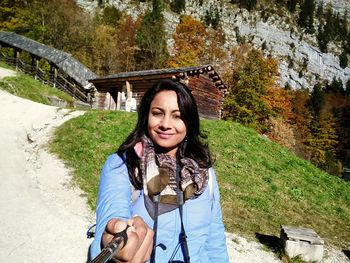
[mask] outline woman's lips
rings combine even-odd
[[[171,134],[161,133],[157,133],[159,137],[159,138],[163,139],[167,139],[171,137],[173,135]]]

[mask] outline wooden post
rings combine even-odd
[[[16,70],[18,70],[19,61],[20,55],[20,53],[18,49],[15,49],[15,60]]]
[[[50,63],[49,78],[49,82],[53,82],[53,76],[52,78],[53,69],[53,65]]]
[[[124,82],[126,83],[127,97],[127,99],[130,99],[131,97],[131,86],[129,82],[128,81]]]
[[[31,56],[31,73],[33,76],[35,71],[34,68],[34,62],[35,58],[32,54]]]
[[[129,112],[131,111],[133,106],[132,103],[133,105],[132,92],[132,88],[129,82],[127,81],[126,81],[127,97],[125,103],[125,110]]]
[[[57,75],[57,69],[55,66],[54,71],[54,75],[53,86],[56,87]]]
[[[117,99],[116,110],[120,110],[121,102],[121,92],[118,91]]]
[[[35,79],[39,78],[38,77],[39,67],[39,61],[36,57],[35,60]]]

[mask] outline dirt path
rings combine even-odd
[[[81,114],[81,112],[74,112],[40,104],[28,100],[22,99],[0,90],[0,183],[0,262],[60,262],[70,263],[85,262],[88,248],[91,241],[86,239],[85,234],[87,228],[94,219],[83,198],[79,189],[72,187],[70,173],[61,162],[45,150],[45,144],[54,128],[71,118]],[[0,76],[11,72],[1,70]]]
[[[70,172],[58,159],[46,151],[46,144],[54,129],[69,119],[78,116],[82,113],[45,105],[22,99],[0,90],[0,208],[0,262],[16,262],[35,263],[39,262],[72,263],[81,263],[86,262],[88,248],[91,241],[85,238],[86,229],[95,221],[94,216],[87,206],[80,189],[72,186]],[[276,263],[280,262],[272,252],[267,252],[260,243],[250,242],[234,234],[227,233],[227,240],[231,262],[238,263]],[[324,263],[337,263],[350,262],[342,252],[334,249],[327,248]],[[11,75],[15,75],[15,72],[0,68],[0,77]]]

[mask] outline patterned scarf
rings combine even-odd
[[[154,206],[153,197],[159,195],[160,199],[158,214],[162,214],[175,209],[178,207],[176,196],[176,159],[166,154],[156,154],[155,152],[153,143],[149,137],[144,136],[141,141],[134,146],[135,151],[140,158],[140,171],[137,170],[136,173],[141,172],[143,180],[143,186],[145,205],[151,217],[154,217]],[[194,199],[203,193],[208,183],[208,170],[199,167],[197,163],[192,159],[184,157],[179,160],[181,169],[180,172],[180,185],[184,195],[184,200]]]

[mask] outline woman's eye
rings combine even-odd
[[[173,118],[177,119],[181,119],[181,115],[174,115]]]
[[[155,116],[161,116],[162,114],[162,112],[156,111],[157,112],[152,112],[152,115]]]

